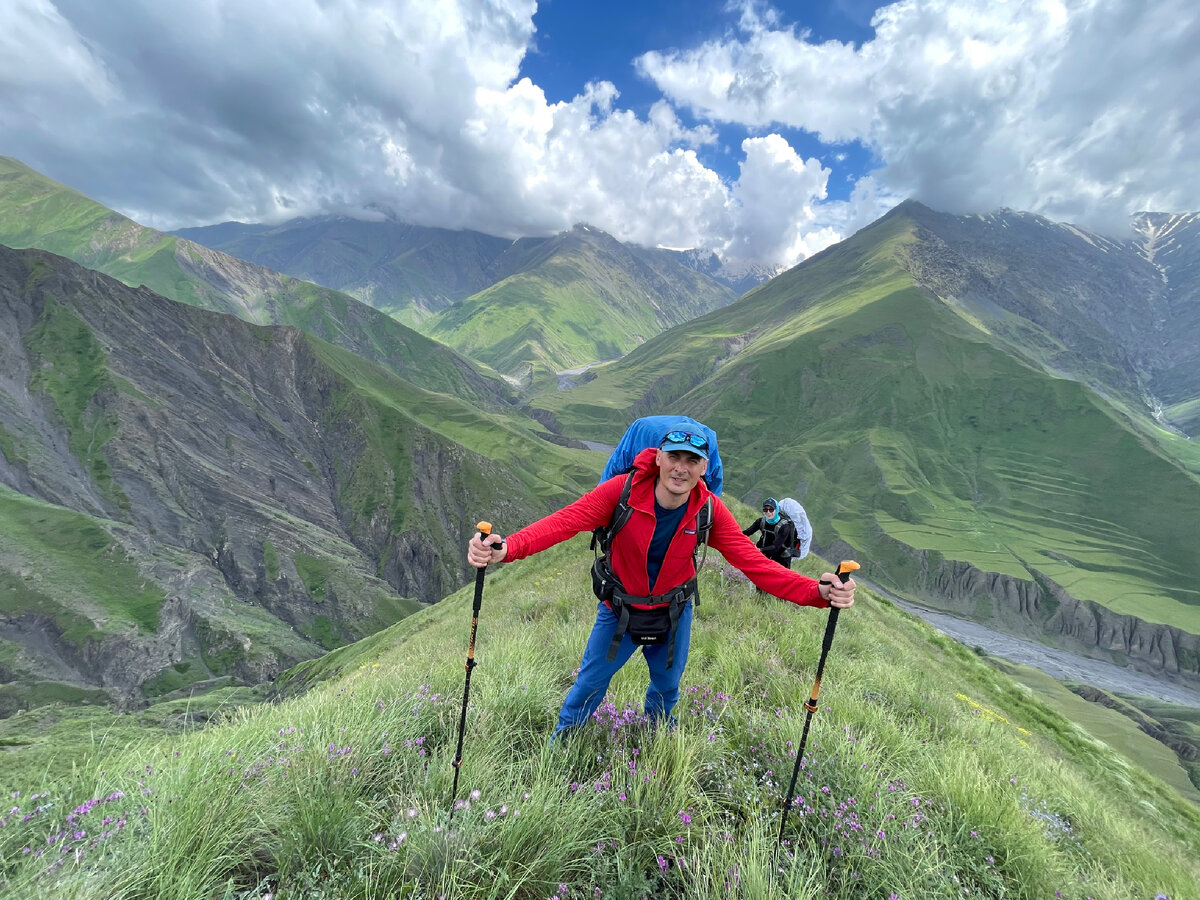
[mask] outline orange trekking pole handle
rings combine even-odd
[[[790,811],[796,783],[812,718],[817,711],[817,701],[827,656],[832,643],[840,608],[831,606],[823,641],[814,683],[809,701],[803,705],[807,712],[790,784],[785,798],[777,843],[782,843],[785,823]],[[850,573],[860,568],[858,562],[846,560],[840,563],[836,574],[843,584],[850,578]],[[822,584],[832,584],[822,580]]]
[[[475,666],[475,645],[478,621],[481,605],[486,566],[477,569],[472,614],[472,622],[465,668],[466,672],[455,759],[452,764],[455,770],[452,791],[452,801],[449,819],[453,818],[457,788],[462,760],[466,716],[472,670]],[[491,535],[492,525],[485,521],[477,523],[477,529],[485,539]],[[494,541],[487,546],[497,546]]]

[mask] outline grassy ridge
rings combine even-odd
[[[552,239],[517,242],[498,263],[514,274],[435,315],[422,330],[502,372],[525,375],[530,366],[556,371],[621,356],[652,336],[703,311],[729,303],[734,297],[732,290],[688,268],[659,251],[631,248],[583,226]]]
[[[72,189],[43,177],[14,159],[0,157],[0,242],[15,248],[36,247],[75,260],[86,267],[103,271],[130,285],[144,284],[159,294],[188,304],[224,312],[231,312],[229,300],[217,291],[182,272],[175,258],[180,239],[143,227]]]
[[[461,896],[496,897],[947,897],[975,896],[1097,898],[1188,897],[1200,881],[1200,812],[1171,789],[1071,724],[984,661],[866,592],[840,622],[786,833],[787,848],[771,865],[782,800],[826,615],[758,596],[714,556],[706,570],[676,731],[646,730],[637,716],[646,676],[636,659],[619,674],[594,726],[563,750],[545,743],[592,619],[583,538],[489,575],[481,617],[456,816],[447,821],[471,595],[468,588],[388,630],[291,673],[309,691],[275,706],[243,709],[200,733],[122,748],[100,744],[70,778],[4,785],[20,793],[0,835],[8,895],[143,898]]]
[[[96,485],[120,507],[128,510],[129,500],[113,481],[108,460],[102,449],[117,431],[117,416],[95,401],[102,392],[114,392],[118,382],[111,376],[103,350],[89,327],[69,310],[52,300],[47,300],[41,320],[29,335],[26,343],[33,369],[29,386],[31,390],[43,392],[49,396],[68,430],[70,451],[90,473]]]
[[[588,362],[619,357],[646,338],[662,330],[649,306],[636,310],[616,301],[620,297],[597,289],[587,278],[572,270],[570,280],[553,271],[538,270],[534,273],[513,276],[434,317],[430,334],[500,371],[514,372],[532,361],[560,370]]]
[[[533,404],[553,414],[568,433],[592,439],[620,433],[630,416],[670,408],[704,420],[726,438],[722,453],[739,464],[727,467],[729,490],[751,503],[766,495],[795,496],[806,506],[819,542],[839,538],[870,553],[873,577],[927,603],[945,603],[945,585],[930,585],[941,562],[958,561],[1030,583],[1056,582],[1072,595],[1150,621],[1200,634],[1200,546],[1186,526],[1200,506],[1200,483],[1189,471],[1182,441],[1153,437],[1076,382],[1048,376],[1012,358],[958,308],[919,292],[896,258],[914,235],[904,216],[891,216],[723,309],[659,336],[572,390],[539,395]]]
[[[148,582],[135,566],[126,559],[120,545],[93,518],[21,495],[0,485],[0,531],[5,538],[0,557],[4,562],[2,575],[6,583],[0,590],[0,605],[5,613],[14,614],[36,611],[55,619],[67,638],[76,644],[99,631],[118,633],[132,626],[142,633],[153,633],[158,627],[158,613],[164,598],[162,591]],[[70,610],[60,601],[69,596]]]
[[[1041,700],[1065,718],[1114,749],[1126,759],[1169,784],[1194,803],[1200,804],[1200,770],[1193,776],[1188,773],[1195,766],[1182,758],[1164,743],[1137,726],[1137,709],[1153,710],[1179,732],[1190,735],[1193,741],[1200,741],[1200,711],[1142,697],[1130,697],[1127,702],[1114,699],[1112,706],[1085,699],[1073,691],[1071,686],[1060,682],[1038,669],[994,658],[991,662],[1019,683],[1026,686]],[[1125,714],[1114,707],[1119,705],[1126,709]]]

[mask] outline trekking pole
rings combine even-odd
[[[785,799],[778,838],[777,845],[782,844],[785,824],[790,811],[799,771],[812,718],[817,711],[817,702],[823,671],[828,653],[832,643],[840,608],[831,606],[829,616],[810,700],[803,705],[807,712],[790,784]],[[849,578],[851,572],[860,568],[857,562],[846,560],[840,563],[836,574],[844,585]],[[832,583],[822,580],[823,585]]]
[[[456,756],[452,764],[455,770],[452,791],[452,801],[449,819],[453,819],[460,770],[461,766],[468,698],[472,671],[476,664],[474,656],[478,619],[480,612],[486,566],[477,570],[473,605],[471,630],[465,668],[466,672],[462,705],[459,725]],[[477,529],[485,538],[490,536],[492,525],[487,522],[478,522]]]

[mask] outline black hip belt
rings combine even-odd
[[[664,594],[645,597],[627,594],[619,587],[614,587],[610,604],[615,609],[614,600],[621,605],[629,605],[641,609],[648,609],[666,606],[673,603],[683,604],[695,594],[697,587],[697,579],[693,577],[683,584]]]
[[[618,625],[607,655],[609,661],[615,660],[623,636],[628,633],[634,644],[641,646],[651,646],[667,644],[667,669],[673,666],[675,637],[679,618],[685,605],[697,594],[697,581],[694,577],[683,584],[662,595],[638,596],[628,594],[615,584],[611,592],[601,599],[605,600],[618,618]]]

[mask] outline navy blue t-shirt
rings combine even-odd
[[[670,543],[687,509],[687,502],[674,509],[667,509],[660,505],[656,498],[655,503],[656,525],[647,556],[647,572],[650,591],[654,593],[654,586]]]

